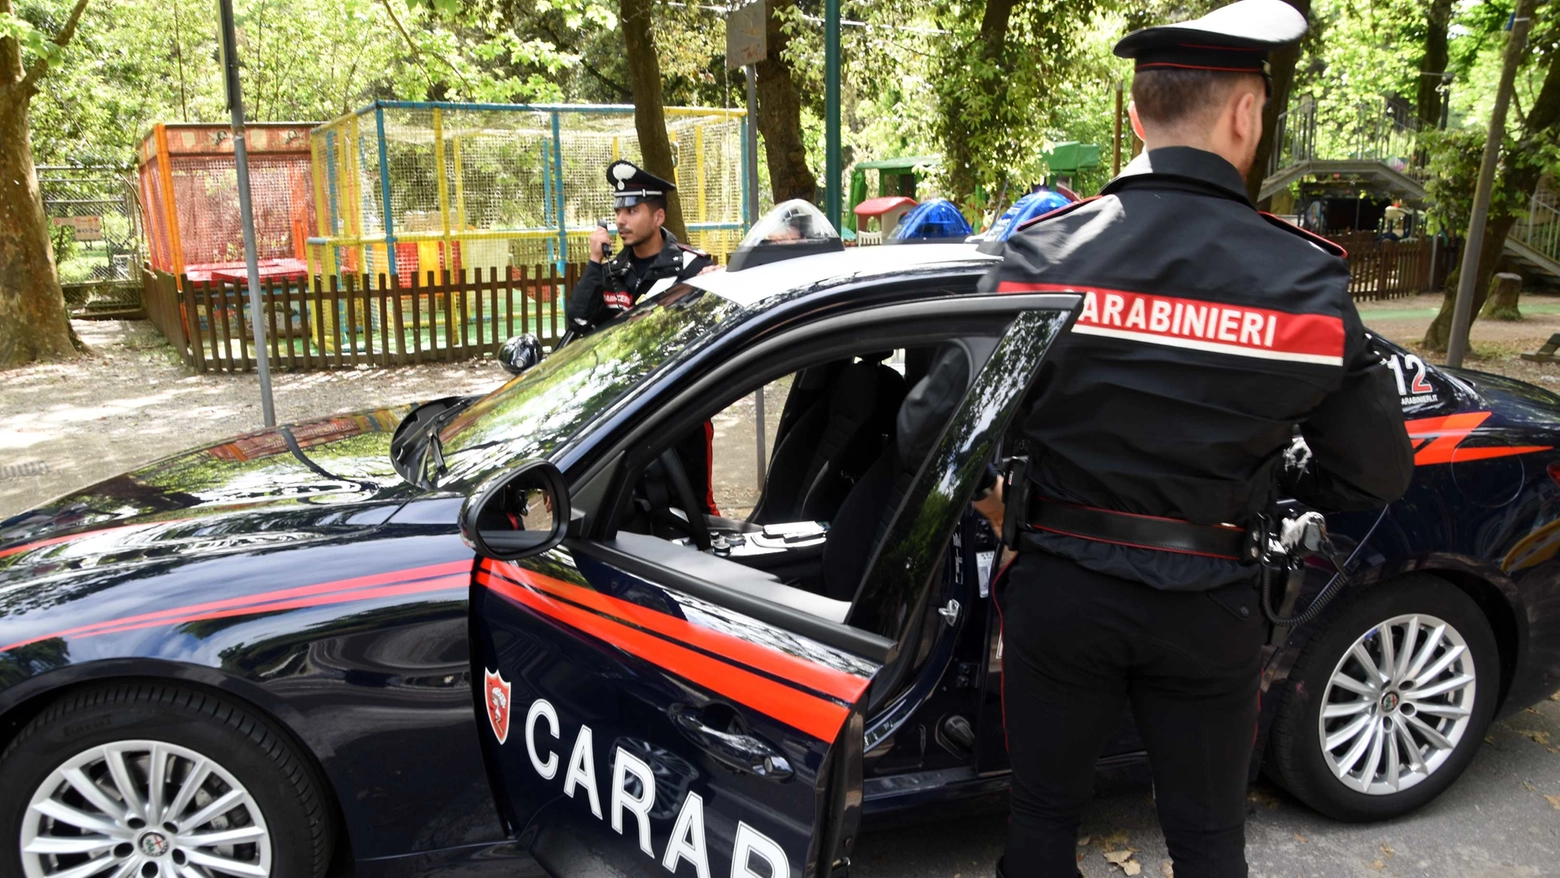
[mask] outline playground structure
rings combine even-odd
[[[141,206],[149,247],[147,256],[153,267],[176,277],[183,275],[195,280],[238,279],[244,272],[244,254],[232,136],[228,125],[160,123],[144,138],[138,150],[138,172]],[[315,219],[310,180],[309,132],[315,123],[255,123],[247,126],[246,138],[254,212],[257,256],[267,277],[303,277],[306,239]]]
[[[929,155],[891,158],[856,163],[851,169],[847,214],[843,220],[845,228],[855,233],[866,229],[858,229],[858,215],[855,209],[870,198],[902,197],[917,199],[917,187],[927,169],[937,166],[941,160],[940,156]],[[877,178],[877,191],[875,197],[869,191],[867,171],[875,171]],[[879,233],[889,231],[880,227]]]
[[[1070,187],[1077,171],[1099,167],[1101,149],[1098,144],[1067,141],[1054,144],[1042,153],[1049,171],[1048,185],[1061,185]]]
[[[856,246],[869,246],[882,244],[885,237],[892,234],[904,216],[917,206],[916,200],[910,197],[889,195],[869,198],[854,205],[852,211],[852,219],[857,228]],[[869,225],[875,219],[878,227],[870,230]]]
[[[553,265],[560,274],[568,263],[583,261],[590,231],[614,213],[603,170],[614,159],[642,160],[631,105],[517,105],[379,101],[314,129],[310,136],[318,235],[307,239],[308,271],[314,275],[363,275],[376,284],[380,274],[408,285],[412,274],[449,271],[456,279],[484,269],[507,273],[524,266]],[[741,240],[748,199],[744,138],[748,121],[744,110],[668,107],[666,112],[682,212],[693,244],[721,259]]]

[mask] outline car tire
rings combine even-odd
[[[49,706],[23,728],[0,756],[0,873],[32,878],[93,872],[84,864],[101,859],[104,874],[166,878],[189,874],[240,874],[245,871],[290,878],[322,878],[329,863],[333,836],[329,809],[315,771],[279,733],[246,709],[213,695],[173,685],[146,683],[106,686],[72,693]],[[237,864],[237,873],[219,868]]]
[[[1498,651],[1490,625],[1476,602],[1454,585],[1432,576],[1414,573],[1363,591],[1333,613],[1303,648],[1290,673],[1271,733],[1266,770],[1279,784],[1314,809],[1333,818],[1350,821],[1386,820],[1411,812],[1442,793],[1470,763],[1492,718],[1500,686]],[[1372,691],[1366,659],[1375,667],[1378,683]],[[1401,647],[1412,638],[1414,644],[1405,657]]]

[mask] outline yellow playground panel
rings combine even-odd
[[[310,134],[318,235],[308,239],[307,256],[311,275],[366,274],[376,283],[381,274],[409,285],[412,276],[449,270],[453,278],[540,264],[562,267],[585,259],[586,239],[599,220],[612,218],[612,199],[603,174],[613,159],[641,160],[631,105],[512,105],[379,101],[314,129]],[[747,204],[745,135],[748,122],[744,109],[678,108],[665,109],[683,215],[694,245],[723,259],[743,237]]]

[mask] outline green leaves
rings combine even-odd
[[[43,58],[52,61],[63,50],[30,22],[12,13],[0,12],[0,39],[15,39],[23,51],[23,65],[31,65],[32,59]]]

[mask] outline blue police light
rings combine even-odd
[[[751,267],[812,254],[843,251],[844,246],[839,234],[817,207],[799,198],[781,203],[759,219],[728,260],[727,271],[738,271]]]
[[[1067,197],[1057,192],[1043,189],[1023,196],[1007,209],[989,229],[972,240],[979,241],[1005,241],[1022,225],[1030,220],[1072,203]]]
[[[894,231],[888,243],[940,242],[964,242],[973,232],[968,222],[954,204],[946,199],[933,199],[919,205],[906,214]]]

